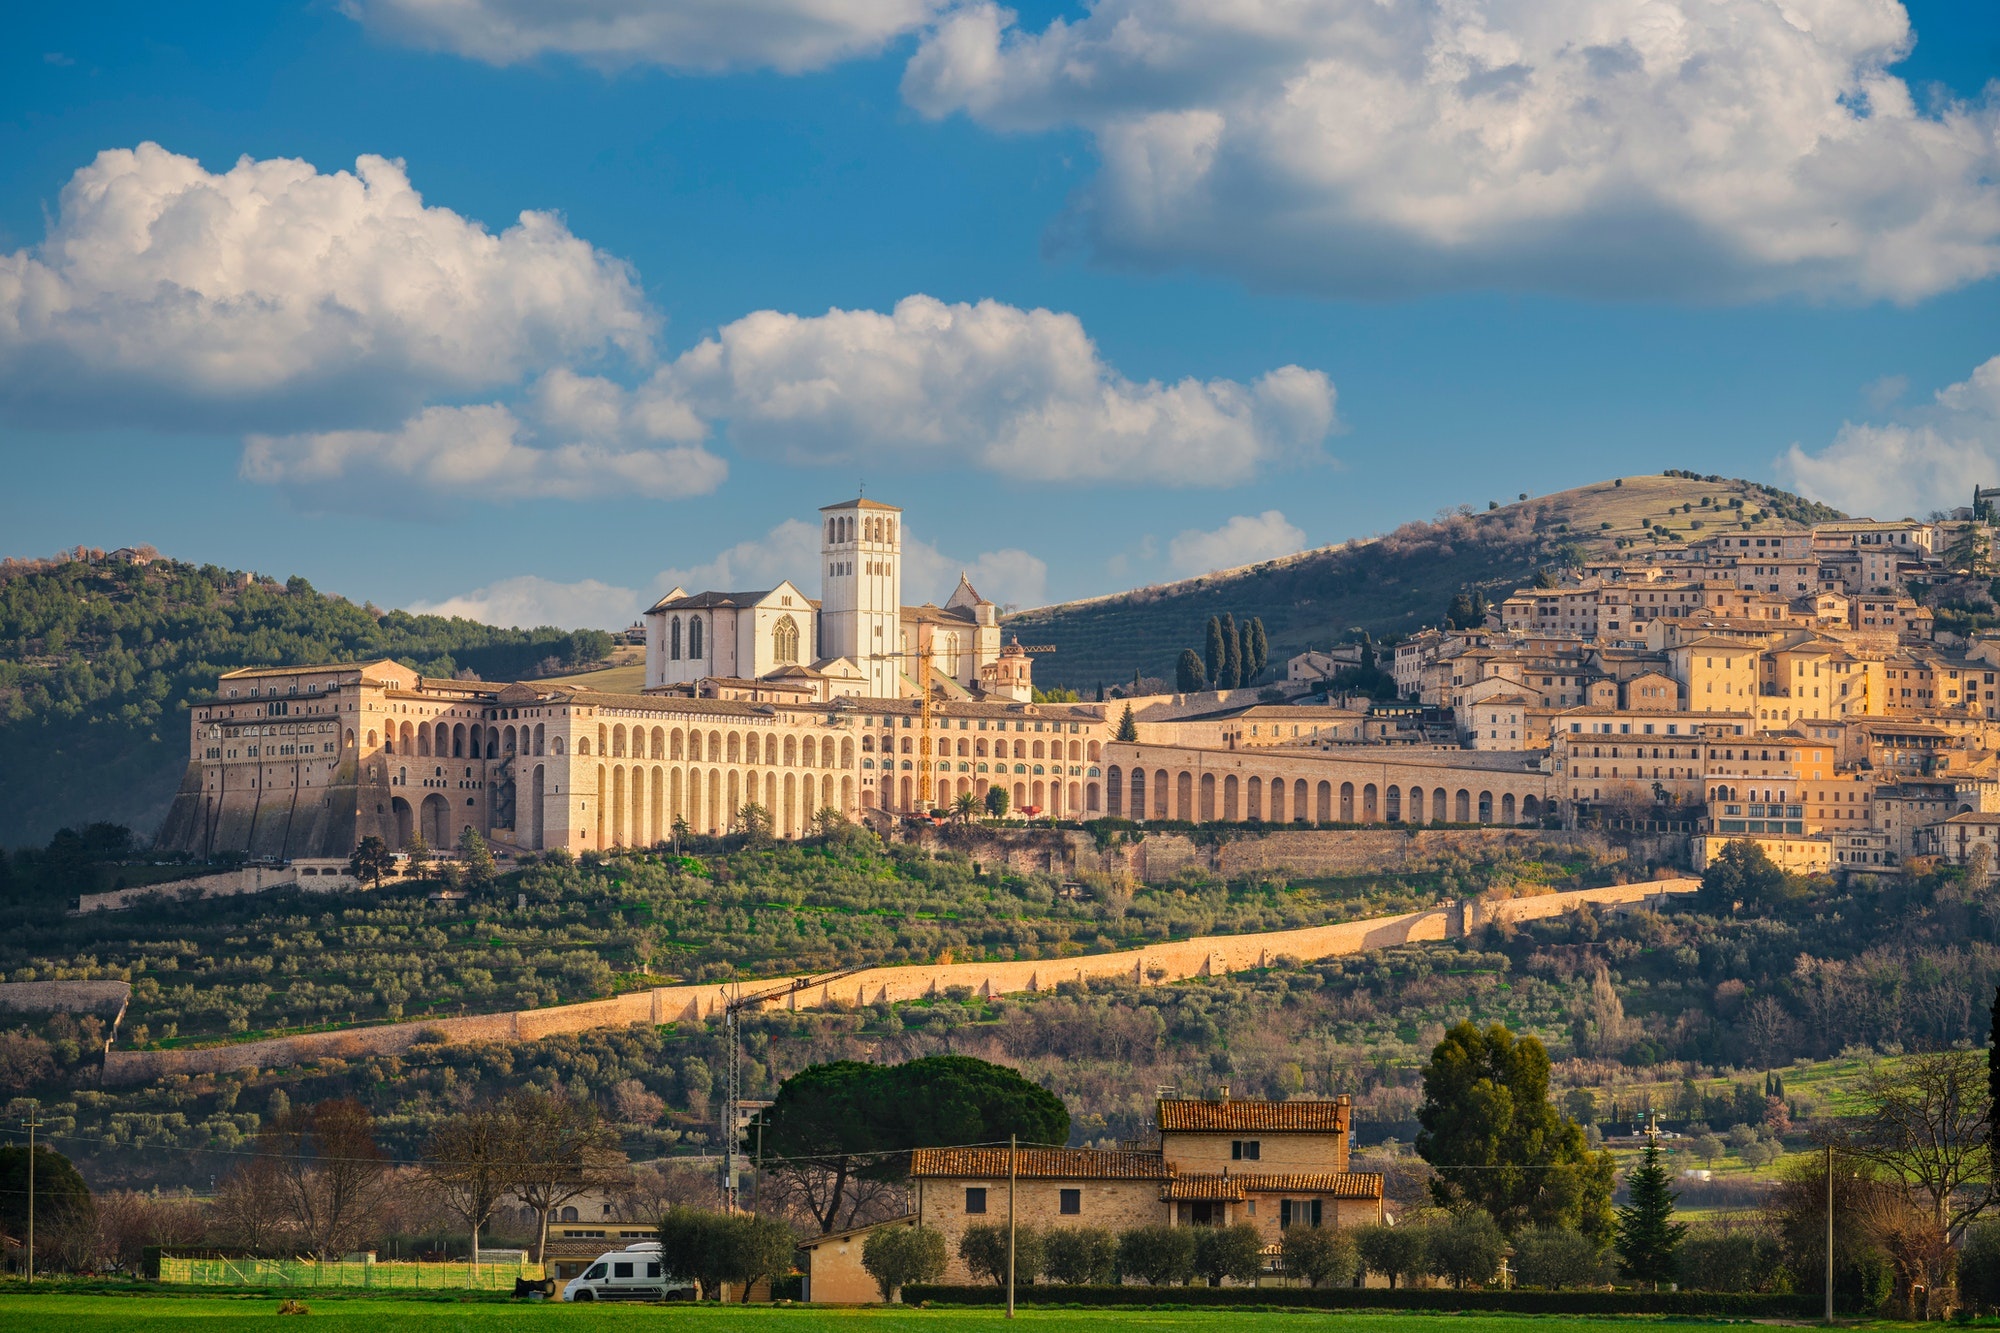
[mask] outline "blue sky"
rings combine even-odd
[[[1773,479],[1859,512],[1925,512],[2000,476],[2000,111],[2000,10],[1974,5],[1824,0],[1783,15],[1760,0],[1381,6],[1358,0],[1220,7],[1160,0],[993,7],[945,0],[354,0],[15,13],[0,79],[0,554],[150,541],[174,556],[306,577],[358,599],[532,621],[615,623],[675,581],[761,586],[782,573],[813,583],[812,511],[866,487],[909,511],[912,594],[941,596],[962,566],[998,598],[1023,604],[1098,593],[1387,529],[1441,508],[1672,466]]]

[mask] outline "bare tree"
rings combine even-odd
[[[147,1247],[179,1248],[200,1245],[207,1229],[201,1206],[186,1195],[156,1195],[123,1190],[99,1196],[96,1209],[100,1255],[127,1273],[139,1272]]]
[[[293,1219],[280,1166],[269,1154],[261,1153],[242,1162],[220,1183],[210,1212],[217,1235],[228,1243],[261,1253],[277,1245],[289,1232]]]
[[[1986,1056],[1972,1049],[1917,1053],[1894,1064],[1878,1063],[1863,1073],[1858,1092],[1867,1109],[1848,1150],[1887,1169],[1887,1175],[1939,1230],[1955,1236],[1995,1201],[1995,1184],[1989,1177],[1989,1127],[1991,1107]]]
[[[470,1235],[471,1257],[476,1263],[481,1230],[516,1184],[522,1160],[519,1126],[514,1117],[499,1106],[460,1112],[436,1127],[427,1145],[422,1172],[425,1184],[443,1208],[465,1223]]]
[[[262,1151],[273,1160],[299,1240],[316,1256],[329,1259],[359,1247],[377,1225],[389,1193],[388,1160],[374,1138],[373,1120],[366,1108],[352,1100],[334,1100],[287,1112],[263,1137]]]
[[[609,1192],[626,1183],[629,1172],[615,1132],[600,1120],[596,1108],[588,1102],[555,1094],[519,1091],[508,1098],[504,1110],[513,1124],[518,1148],[513,1181],[514,1191],[538,1216],[536,1263],[544,1261],[550,1214],[565,1203],[592,1192]]]

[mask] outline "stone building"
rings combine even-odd
[[[1258,1227],[1274,1247],[1290,1226],[1357,1226],[1382,1220],[1382,1176],[1350,1172],[1350,1099],[1275,1101],[1229,1099],[1161,1099],[1157,1104],[1158,1146],[1141,1149],[1024,1148],[1012,1153],[1005,1147],[919,1149],[911,1156],[917,1223],[943,1233],[951,1259],[945,1282],[977,1282],[957,1256],[958,1241],[968,1226],[981,1222],[1006,1224],[1009,1171],[1014,1179],[1014,1214],[1018,1225],[1099,1227],[1115,1231],[1147,1225],[1224,1226],[1246,1221]]]

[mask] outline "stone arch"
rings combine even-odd
[[[1339,798],[1339,823],[1355,823],[1355,789],[1352,781],[1345,781],[1340,785]]]
[[[1182,770],[1177,775],[1175,781],[1175,817],[1184,821],[1193,821],[1196,817],[1193,776],[1189,770]]]
[[[610,791],[607,799],[610,807],[610,845],[624,845],[626,838],[626,769],[620,765],[610,768]]]
[[[1239,779],[1234,773],[1226,776],[1223,786],[1223,797],[1221,818],[1229,823],[1239,821]]]
[[[451,740],[450,725],[440,720],[435,726],[435,738],[432,751],[432,757],[449,757]]]
[[[553,738],[551,746],[551,753],[556,756],[562,756],[565,752],[565,738],[559,734]],[[582,752],[587,754],[587,741]]]
[[[405,754],[411,754],[416,743],[414,739],[412,725],[406,721],[400,724],[399,735],[399,741],[400,751]]]
[[[782,749],[782,765],[788,768],[797,766],[798,755],[796,741],[793,736],[787,735],[784,739]]]
[[[1516,798],[1511,792],[1503,794],[1501,798],[1500,810],[1501,814],[1500,823],[1511,825],[1516,822]]]
[[[1362,790],[1361,821],[1370,824],[1381,821],[1378,787],[1373,783],[1366,783]]]
[[[538,756],[545,754],[545,724],[537,723],[534,728],[533,753]]]
[[[1252,775],[1247,781],[1244,788],[1245,792],[1244,819],[1254,821],[1261,820],[1263,816],[1263,781],[1261,777]]]
[[[517,737],[516,728],[510,724],[503,729],[501,744],[503,753],[510,755],[517,753]]]
[[[1130,774],[1130,816],[1136,820],[1143,820],[1148,817],[1147,794],[1147,774],[1143,768],[1134,766]]]
[[[1109,795],[1109,816],[1118,817],[1123,814],[1123,772],[1120,766],[1113,765],[1108,768],[1106,775],[1106,788]]]
[[[841,756],[841,767],[851,769],[854,763],[853,741],[851,737],[844,737],[841,742],[840,748]]]
[[[1017,810],[1028,804],[1028,795],[1026,782],[1015,782],[1011,793],[1014,806]]]
[[[1196,817],[1203,822],[1213,822],[1218,818],[1216,802],[1217,793],[1214,774],[1205,771],[1200,778]]]
[[[1308,783],[1304,778],[1294,780],[1292,791],[1293,802],[1292,807],[1293,822],[1310,822],[1312,816],[1309,811]],[[1327,784],[1322,783],[1322,788]]]
[[[1101,750],[1100,743],[1095,740],[1090,740],[1085,747],[1086,761],[1090,763],[1097,763],[1101,761]]]
[[[1154,807],[1155,817],[1162,819],[1170,818],[1171,800],[1170,776],[1166,770],[1160,769],[1154,772]]]
[[[1492,793],[1488,791],[1482,791],[1478,794],[1477,807],[1477,822],[1481,824],[1489,824],[1493,822],[1494,806]]]
[[[740,733],[733,731],[727,734],[726,749],[726,761],[733,764],[742,762],[742,738]]]
[[[415,828],[415,813],[409,801],[400,795],[391,800],[391,808],[393,828],[391,850],[400,851],[408,846]]]
[[[500,755],[500,732],[498,728],[493,726],[489,726],[485,729],[486,741],[486,748],[485,757],[490,760],[498,759]]]
[[[1472,822],[1471,796],[1468,790],[1461,788],[1455,793],[1454,810],[1455,822],[1463,824]]]
[[[1100,787],[1098,782],[1093,781],[1085,784],[1085,807],[1089,813],[1095,814],[1102,809]]]
[[[680,728],[673,728],[669,735],[669,748],[668,757],[670,761],[679,762],[685,759],[686,735]]]
[[[764,762],[767,766],[776,767],[778,763],[778,745],[776,733],[767,733],[764,739]]]
[[[689,648],[688,657],[692,660],[701,660],[704,655],[704,633],[702,620],[697,616],[690,619],[689,636]]]
[[[1332,784],[1327,780],[1321,780],[1317,783],[1315,792],[1316,800],[1316,821],[1321,823],[1332,822],[1333,798]]]
[[[378,743],[378,733],[371,728],[366,731],[366,744],[367,748],[373,749],[377,747]]]
[[[452,747],[451,757],[458,758],[467,757],[466,743],[467,745],[466,729],[463,723],[453,724],[451,737]]]
[[[608,752],[612,757],[625,757],[627,752],[627,733],[624,724],[618,724],[611,730],[611,746]]]
[[[1044,743],[1038,739],[1032,743],[1031,750],[1031,757],[1037,759],[1041,759],[1046,757],[1044,751]]]
[[[421,808],[421,826],[426,842],[435,850],[446,850],[454,845],[455,840],[450,830],[451,814],[448,800],[440,793],[432,792],[424,798]]]
[[[1386,787],[1384,805],[1384,818],[1386,822],[1401,822],[1402,812],[1401,788],[1395,784],[1391,784]]]
[[[1540,803],[1536,797],[1531,794],[1523,798],[1521,806],[1521,815],[1524,822],[1536,822],[1540,815]]]

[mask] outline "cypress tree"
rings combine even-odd
[[[1641,1165],[1628,1175],[1630,1202],[1617,1210],[1617,1247],[1623,1273],[1634,1280],[1651,1282],[1657,1291],[1659,1282],[1672,1280],[1676,1273],[1676,1253],[1689,1227],[1672,1219],[1675,1198],[1666,1168],[1660,1164],[1657,1138],[1649,1136]]]
[[[1204,659],[1207,679],[1219,680],[1223,672],[1225,651],[1223,643],[1222,626],[1219,617],[1211,616],[1207,626]]]
[[[1240,641],[1232,614],[1224,614],[1221,624],[1222,663],[1220,673],[1211,673],[1215,689],[1228,690],[1238,688],[1242,680],[1242,666]]]
[[[1115,735],[1115,740],[1121,742],[1137,742],[1138,736],[1134,715],[1129,702],[1125,707]]]
[[[1252,653],[1250,660],[1252,664],[1251,674],[1253,678],[1262,673],[1268,663],[1269,651],[1267,635],[1260,616],[1250,620],[1249,630]]]
[[[1240,685],[1247,687],[1253,683],[1257,673],[1255,665],[1254,649],[1251,640],[1251,623],[1247,620],[1238,626],[1239,660],[1241,667]]]
[[[1177,664],[1177,690],[1181,693],[1195,693],[1207,689],[1206,673],[1202,658],[1192,648],[1184,649]]]

